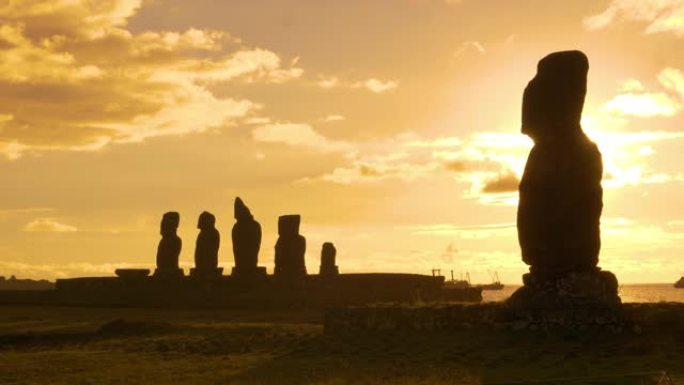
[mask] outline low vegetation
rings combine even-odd
[[[346,335],[324,335],[318,312],[222,310],[184,311],[159,309],[24,307],[1,307],[0,312],[0,384],[349,384],[518,384],[527,383],[550,384],[657,384],[665,370],[676,384],[684,380],[684,337],[664,334],[552,334],[473,329],[447,332],[373,333]]]

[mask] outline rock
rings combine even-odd
[[[222,268],[218,268],[218,252],[220,245],[220,234],[215,226],[215,215],[205,211],[200,214],[197,227],[200,229],[196,242],[195,255],[195,268],[191,270],[191,275],[197,277],[209,277],[220,276],[222,272]]]
[[[275,246],[275,267],[274,274],[277,278],[294,279],[302,278],[307,275],[305,263],[306,239],[299,234],[299,229],[301,217],[298,215],[285,215],[279,217],[278,228],[279,237]]]
[[[258,256],[260,248],[262,233],[261,226],[254,218],[249,209],[239,197],[236,197],[234,205],[234,217],[236,220],[232,230],[233,252],[235,263],[231,276],[253,279],[256,277],[266,276],[266,269],[258,267]]]
[[[177,235],[177,230],[179,223],[180,217],[178,212],[168,212],[163,215],[160,227],[160,233],[162,237],[158,245],[156,259],[156,263],[157,267],[155,271],[154,276],[158,278],[175,278],[184,276],[183,270],[179,266],[179,257],[182,246],[182,241]]]
[[[328,277],[333,276],[339,275],[339,271],[338,266],[335,265],[336,249],[333,243],[327,242],[323,244],[321,252],[321,263],[319,273],[319,275]]]

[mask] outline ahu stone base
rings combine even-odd
[[[504,318],[513,320],[518,327],[552,328],[556,327],[573,328],[604,328],[617,331],[629,326],[621,311],[621,300],[618,294],[618,281],[613,273],[596,268],[588,271],[573,271],[560,274],[551,274],[538,271],[534,271],[523,276],[524,286],[515,291],[506,302]]]

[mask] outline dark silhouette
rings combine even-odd
[[[0,291],[35,291],[53,290],[55,287],[55,283],[43,279],[39,280],[25,279],[17,279],[13,274],[8,280],[4,276],[0,276]]]
[[[617,280],[610,272],[602,272],[597,268],[600,245],[600,218],[603,206],[601,180],[603,171],[601,155],[597,147],[583,132],[580,123],[586,91],[587,75],[589,66],[587,57],[581,51],[565,51],[549,54],[538,63],[536,76],[530,81],[524,92],[522,112],[522,131],[534,141],[519,188],[520,196],[517,220],[518,234],[524,262],[530,265],[530,273],[524,276],[525,286],[540,289],[547,286],[557,286],[558,282],[578,290],[596,293],[600,291],[612,298],[617,297]]]
[[[234,215],[236,222],[233,227],[232,232],[233,253],[235,262],[235,267],[233,268],[232,275],[239,276],[254,276],[255,274],[266,275],[265,268],[258,268],[258,256],[260,248],[262,233],[260,224],[255,220],[249,209],[239,197],[236,197],[234,205]]]
[[[183,270],[179,268],[179,257],[182,246],[182,241],[177,235],[177,230],[180,219],[179,212],[168,212],[163,215],[160,227],[160,233],[162,237],[158,245],[156,260],[157,267],[155,271],[154,275],[158,277],[174,277],[183,276]]]
[[[332,242],[327,242],[323,244],[321,252],[321,263],[319,273],[319,275],[324,276],[334,276],[339,275],[339,271],[338,266],[335,265],[336,253],[336,249]]]
[[[146,278],[150,273],[150,269],[115,269],[115,273],[118,277],[126,279],[137,279]]]
[[[218,252],[220,244],[220,235],[218,231],[215,227],[215,216],[208,212],[204,211],[199,216],[197,228],[200,229],[196,242],[195,255],[195,268],[190,271],[192,275],[210,276],[221,275],[222,269],[218,269]]]
[[[278,226],[279,237],[275,246],[275,265],[274,276],[281,278],[299,278],[307,275],[305,263],[306,239],[298,233],[301,219],[299,215],[285,215],[279,217]]]

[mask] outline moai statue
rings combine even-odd
[[[275,269],[274,274],[277,278],[294,279],[305,277],[307,274],[305,263],[306,239],[298,233],[301,219],[299,215],[285,215],[279,217],[278,228],[279,237],[275,246]]]
[[[179,266],[179,257],[182,246],[181,238],[177,234],[177,229],[179,225],[180,216],[178,212],[166,212],[162,218],[160,228],[160,233],[162,237],[157,248],[155,277],[170,278],[181,277],[184,275],[183,271]]]
[[[600,218],[603,206],[601,181],[603,172],[602,158],[598,148],[584,133],[580,124],[586,90],[589,65],[586,55],[579,51],[565,51],[549,54],[538,63],[536,76],[531,80],[524,91],[522,113],[522,132],[534,141],[519,188],[519,201],[517,221],[518,235],[523,261],[530,266],[530,272],[523,277],[525,285],[515,297],[533,297],[540,293],[557,293],[556,288],[561,287],[574,298],[589,298],[606,302],[620,302],[617,293],[617,281],[614,275],[597,267],[600,247]]]
[[[236,220],[232,230],[232,235],[233,251],[235,264],[231,276],[242,277],[266,276],[266,269],[258,267],[258,256],[260,248],[262,233],[260,224],[255,220],[249,209],[239,197],[236,197],[234,205],[234,216]]]
[[[336,249],[332,242],[327,242],[323,244],[321,252],[321,263],[319,273],[319,275],[324,276],[335,276],[339,275],[339,271],[338,266],[335,265],[336,253]]]
[[[191,275],[205,277],[215,277],[222,275],[222,268],[218,268],[218,252],[220,244],[220,235],[218,231],[215,227],[215,215],[205,211],[200,214],[197,227],[200,229],[196,242],[195,255],[195,268],[191,270]]]

